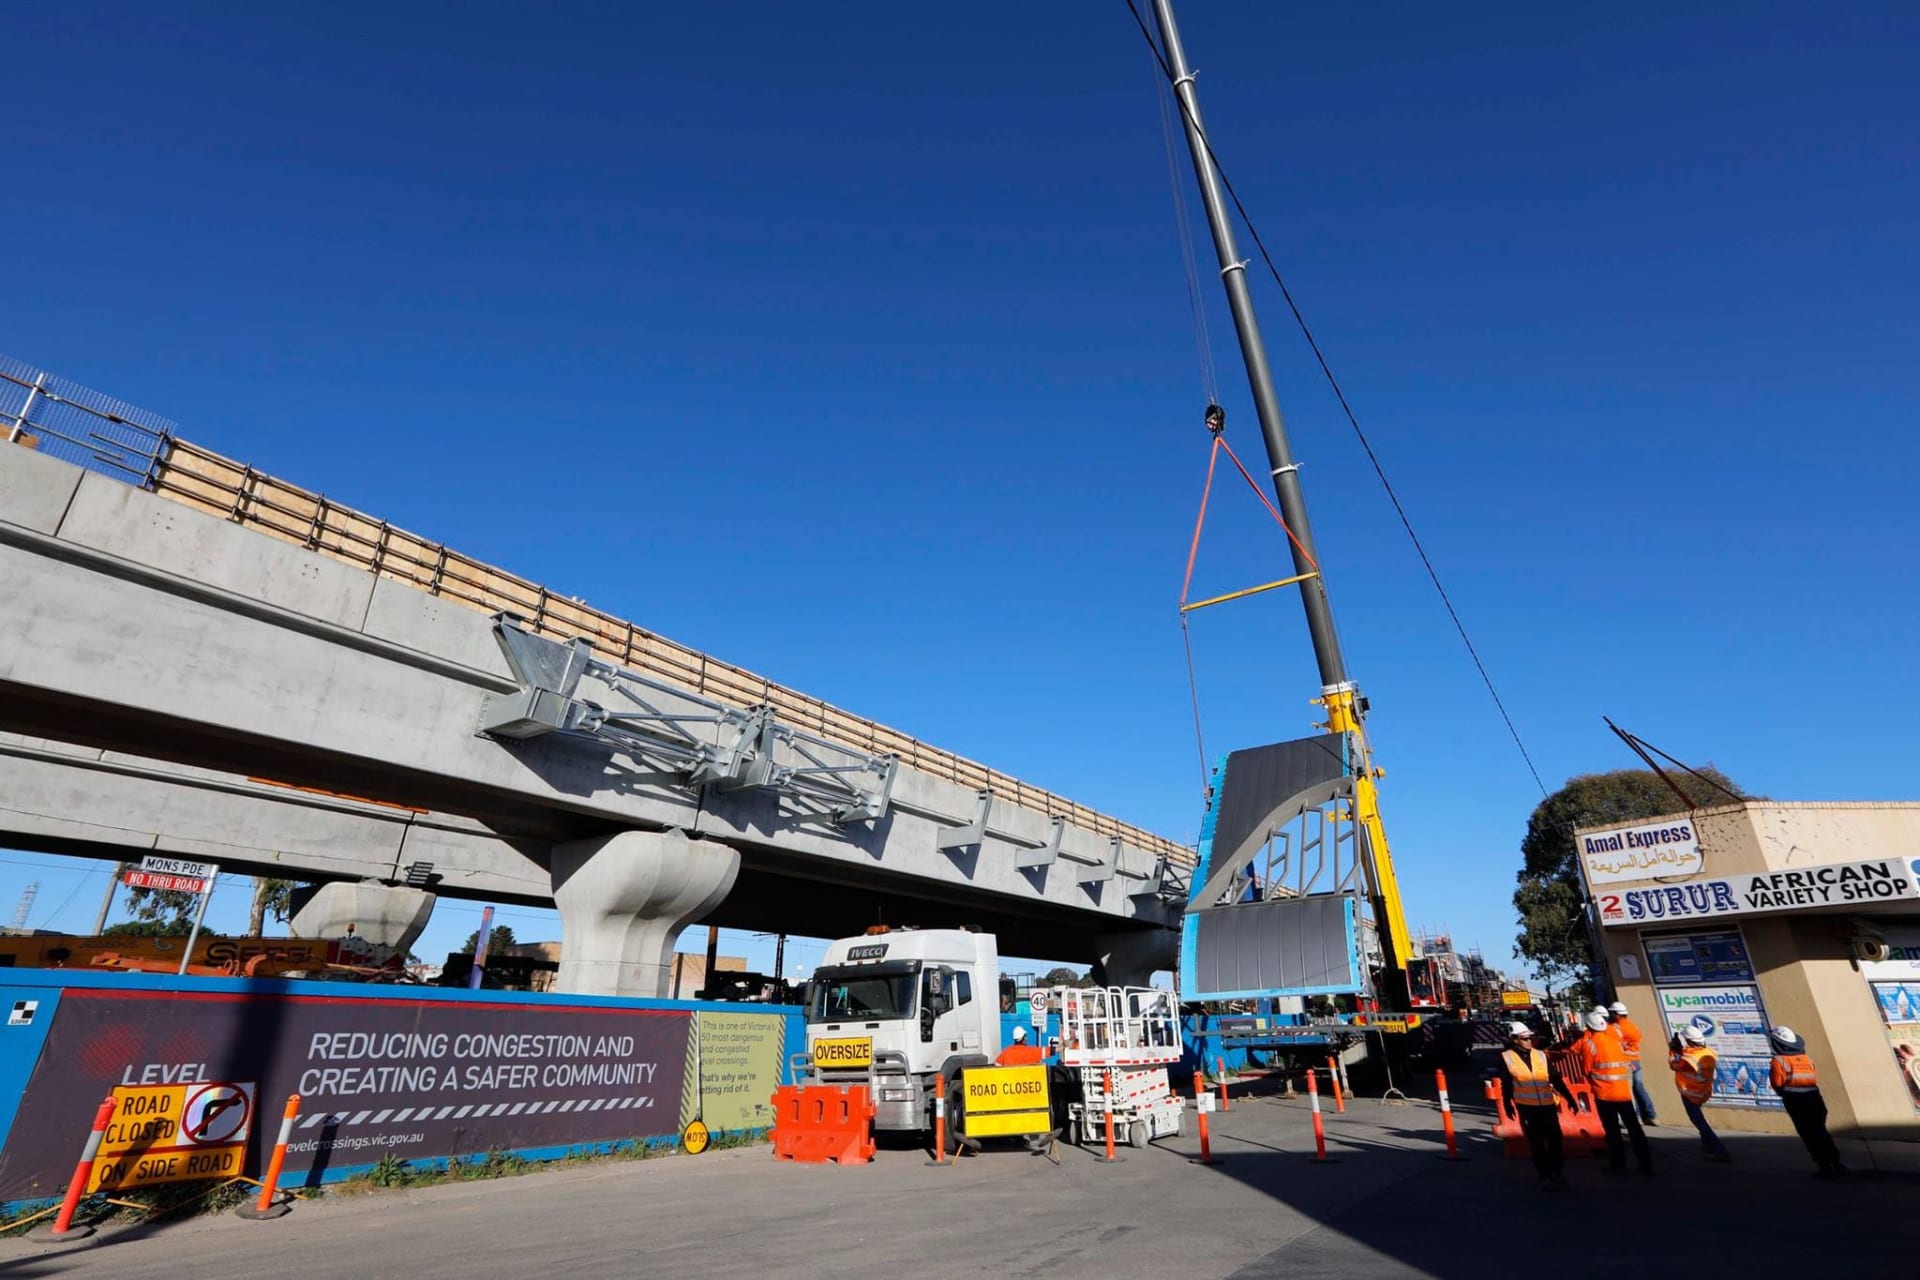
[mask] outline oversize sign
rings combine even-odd
[[[1691,819],[1683,818],[1579,835],[1577,839],[1588,882],[1592,886],[1698,874],[1703,868],[1702,851]]]
[[[1724,917],[1764,912],[1871,906],[1919,899],[1914,870],[1905,860],[1894,858],[1692,881],[1681,884],[1596,893],[1603,925],[1617,927]]]
[[[872,1065],[872,1038],[857,1038],[823,1039],[815,1041],[812,1047],[812,1059],[815,1066],[823,1070],[864,1069]]]
[[[1052,1129],[1047,1068],[1042,1065],[966,1068],[962,1073],[964,1097],[964,1131],[971,1137],[1011,1136],[1049,1133]]]

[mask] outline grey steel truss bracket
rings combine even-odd
[[[1016,868],[1027,869],[1049,866],[1059,858],[1066,821],[1065,817],[1055,816],[1050,819],[1051,829],[1048,843],[1038,848],[1021,848],[1016,853],[1015,862]]]
[[[978,810],[973,822],[965,826],[941,828],[937,833],[936,848],[940,850],[978,846],[984,838],[994,796],[990,788],[977,792]]]
[[[1107,857],[1097,864],[1082,867],[1077,876],[1078,883],[1083,884],[1099,883],[1113,880],[1120,861],[1122,843],[1119,837],[1110,837]]]
[[[558,733],[592,737],[616,745],[636,759],[678,778],[688,790],[769,788],[817,807],[818,814],[833,825],[876,821],[887,814],[898,764],[894,756],[869,754],[778,723],[772,707],[734,708],[597,659],[585,638],[559,643],[526,630],[520,618],[502,612],[494,617],[496,636],[521,689],[488,699],[478,732],[498,739],[525,740]],[[615,711],[578,697],[580,682],[590,676],[629,706]]]

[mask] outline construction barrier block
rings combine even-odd
[[[774,1093],[773,1153],[776,1159],[805,1163],[857,1164],[872,1161],[876,1148],[870,1129],[876,1110],[870,1091],[864,1086],[840,1087],[811,1085],[782,1087]]]
[[[1570,1091],[1585,1104],[1586,1110],[1581,1112],[1568,1108],[1562,1099],[1558,1103],[1558,1117],[1566,1155],[1604,1153],[1604,1131],[1597,1115],[1590,1087],[1582,1083],[1569,1085]],[[1530,1148],[1518,1120],[1505,1115],[1503,1092],[1497,1079],[1487,1083],[1486,1097],[1495,1105],[1494,1137],[1501,1139],[1504,1153],[1509,1158],[1530,1159]]]

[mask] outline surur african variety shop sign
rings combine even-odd
[[[1701,848],[1691,819],[1683,818],[1578,835],[1577,838],[1589,886],[1696,874],[1704,868]]]
[[[350,989],[248,991],[242,983],[187,983],[176,989],[77,985],[64,988],[0,1152],[0,1201],[58,1195],[95,1107],[110,1093],[129,1098],[127,1120],[136,1121],[132,1097],[164,1121],[133,1133],[122,1158],[170,1146],[222,1146],[255,1172],[275,1126],[232,1129],[233,1103],[222,1106],[218,1132],[204,1123],[184,1140],[206,1082],[245,1081],[246,1103],[275,1113],[290,1092],[303,1099],[285,1164],[290,1183],[315,1182],[329,1171],[369,1165],[389,1156],[410,1160],[652,1139],[669,1140],[702,1111],[711,1128],[758,1127],[761,1102],[781,1083],[787,1016],[648,1007],[634,1003],[459,999],[412,994],[360,995]],[[707,1017],[716,1019],[717,1040],[701,1063],[696,1027]]]
[[[1805,910],[1829,907],[1868,907],[1918,899],[1916,868],[1905,859],[1893,858],[1688,881],[1680,884],[1595,892],[1603,925],[1610,927],[1646,925],[1767,912]]]

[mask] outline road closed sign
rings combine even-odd
[[[240,1176],[254,1111],[255,1084],[198,1081],[184,1084],[115,1087],[113,1115],[102,1139],[88,1190],[103,1191],[206,1178],[227,1178]]]
[[[966,1068],[962,1073],[964,1130],[969,1137],[1010,1136],[1048,1133],[1052,1129],[1047,1068],[1041,1065]]]

